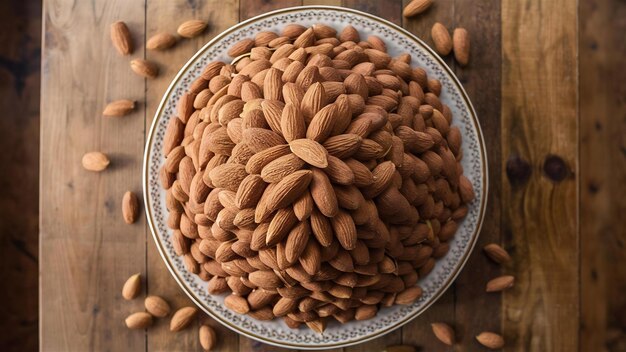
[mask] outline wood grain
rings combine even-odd
[[[39,129],[40,56],[41,46],[41,2],[0,2],[0,51],[0,110],[5,112],[0,118],[0,148],[6,152],[1,153],[0,192],[0,282],[10,284],[10,289],[0,290],[0,317],[0,350],[8,352],[17,351],[34,351],[38,347],[38,215]]]
[[[488,279],[501,274],[501,268],[486,258],[481,248],[488,243],[501,243],[501,197],[502,189],[501,172],[502,168],[500,135],[501,83],[501,63],[499,59],[501,52],[501,34],[500,1],[496,0],[483,1],[479,3],[455,0],[454,5],[454,26],[449,27],[451,32],[457,27],[466,28],[471,37],[471,51],[469,65],[463,68],[453,60],[454,71],[468,94],[476,111],[487,147],[489,186],[486,213],[477,244],[464,269],[455,284],[455,309],[456,331],[460,343],[469,348],[479,348],[474,337],[483,331],[501,331],[502,299],[501,294],[485,294],[485,284]]]
[[[626,252],[623,247],[626,240],[626,229],[615,219],[620,219],[626,211],[626,202],[623,196],[626,192],[626,163],[624,163],[626,146],[626,121],[625,86],[626,75],[621,66],[626,53],[626,43],[622,34],[626,31],[626,3],[603,0],[586,0],[580,2],[580,31],[579,35],[580,79],[580,201],[581,269],[581,322],[580,347],[581,351],[603,350],[618,351],[626,349],[626,320],[623,313],[626,308],[626,299],[623,293],[626,288]]]
[[[140,194],[141,186],[140,174],[144,136],[143,108],[121,119],[105,119],[100,115],[104,105],[111,100],[123,98],[143,100],[144,81],[131,73],[128,57],[121,57],[112,47],[108,33],[110,24],[119,19],[125,19],[131,30],[136,49],[131,57],[143,57],[144,1],[75,2],[51,1],[44,3],[45,38],[43,45],[42,117],[41,122],[41,199],[40,237],[41,303],[41,346],[46,350],[145,350],[145,331],[127,331],[123,321],[128,314],[143,309],[141,300],[126,302],[121,296],[121,287],[127,277],[137,272],[145,273],[145,221],[143,217],[133,225],[126,225],[121,216],[121,197],[128,189]],[[83,153],[98,149],[111,157],[111,166],[102,173],[88,172],[81,167],[80,161]]]
[[[165,91],[180,68],[207,42],[213,37],[238,22],[238,0],[215,0],[199,2],[160,0],[158,1],[149,1],[146,8],[147,36],[162,32],[175,33],[179,24],[190,19],[198,19],[210,23],[209,28],[201,35],[192,39],[180,38],[175,47],[165,51],[146,51],[146,58],[159,64],[161,72],[157,79],[146,81],[146,126],[150,126],[155,113]],[[152,239],[148,229],[146,229],[149,237],[147,258],[148,272],[148,289],[151,294],[163,295],[169,299],[172,306],[177,308],[194,305],[183,292],[167,269]],[[200,350],[198,335],[199,322],[178,333],[174,334],[169,331],[169,319],[165,320],[149,331],[147,350]],[[238,351],[238,334],[204,316],[201,320],[214,327],[220,342],[215,351]],[[173,18],[172,13],[178,14]]]
[[[261,14],[282,8],[297,6],[302,5],[302,0],[240,0],[240,6],[239,15],[240,21],[242,21]]]
[[[579,287],[578,273],[579,269],[578,200],[577,85],[577,8],[575,2],[558,0],[550,1],[536,0],[524,2],[507,0],[502,2],[502,162],[507,165],[502,177],[502,223],[507,243],[515,248],[513,270],[516,276],[516,286],[504,294],[504,331],[508,349],[531,351],[575,351],[578,347]]]

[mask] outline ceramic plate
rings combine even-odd
[[[156,244],[168,268],[185,293],[201,308],[212,317],[236,332],[268,344],[292,348],[313,350],[353,345],[381,336],[403,325],[427,309],[451,284],[465,263],[476,241],[484,215],[487,192],[487,163],[484,144],[477,118],[465,91],[450,69],[426,44],[405,30],[387,21],[363,12],[344,8],[312,6],[284,9],[264,14],[241,23],[223,32],[200,49],[179,72],[165,94],[155,116],[147,141],[144,159],[144,196],[147,218]],[[418,283],[424,290],[423,296],[411,306],[398,306],[382,309],[374,319],[341,325],[335,322],[330,324],[324,334],[320,335],[306,328],[295,330],[289,328],[280,320],[264,322],[232,312],[223,305],[223,297],[208,295],[205,283],[196,276],[187,272],[181,258],[176,256],[170,239],[171,231],[166,227],[167,210],[165,206],[165,193],[159,182],[159,168],[163,163],[162,144],[168,121],[176,116],[176,106],[179,99],[200,74],[207,63],[215,60],[230,61],[226,53],[231,46],[242,38],[252,38],[260,31],[271,30],[279,32],[281,28],[290,23],[297,23],[308,26],[318,23],[327,24],[339,30],[348,24],[354,26],[363,38],[375,33],[385,41],[391,56],[406,52],[412,55],[412,64],[424,68],[430,77],[438,78],[442,84],[441,100],[451,108],[454,118],[454,124],[460,128],[463,138],[463,169],[475,188],[476,198],[470,205],[467,217],[461,222],[458,230],[450,244],[451,248],[447,255],[438,261],[433,271]]]

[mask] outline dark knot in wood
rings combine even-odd
[[[568,166],[564,160],[560,157],[556,155],[548,155],[545,160],[544,165],[544,172],[547,177],[554,182],[559,182],[563,180],[570,174],[570,170]]]
[[[510,183],[514,186],[519,186],[523,185],[527,182],[530,177],[532,170],[528,162],[517,155],[513,154],[508,158],[506,166],[506,173]]]

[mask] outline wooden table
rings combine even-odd
[[[127,189],[140,193],[142,154],[146,133],[161,97],[173,76],[194,52],[215,35],[239,21],[281,7],[318,4],[339,5],[363,10],[397,23],[430,43],[429,29],[436,20],[450,27],[465,27],[472,36],[472,63],[463,69],[447,58],[468,92],[478,113],[488,148],[490,189],[487,214],[478,246],[455,284],[432,308],[406,326],[370,343],[343,349],[347,351],[378,351],[388,344],[405,343],[423,347],[423,351],[446,350],[431,334],[429,323],[443,320],[455,326],[461,350],[482,350],[472,337],[484,330],[504,333],[508,350],[547,351],[599,350],[605,346],[607,324],[614,324],[615,312],[626,301],[615,278],[624,277],[626,266],[611,264],[626,262],[623,250],[624,230],[610,219],[623,216],[624,207],[607,209],[626,182],[623,151],[624,81],[624,71],[616,68],[624,49],[623,31],[601,28],[604,21],[615,21],[624,30],[625,7],[610,0],[584,0],[578,9],[574,0],[439,0],[426,15],[410,20],[401,17],[402,1],[312,0],[203,0],[102,0],[80,1],[49,0],[45,1],[42,79],[40,258],[40,343],[42,351],[80,351],[199,350],[196,328],[172,334],[165,319],[147,331],[127,331],[122,321],[131,312],[142,309],[143,300],[124,301],[119,293],[126,277],[139,271],[144,277],[144,293],[164,295],[176,308],[190,303],[165,268],[143,218],[131,227],[121,221],[121,196]],[[130,73],[128,57],[120,57],[111,46],[108,26],[120,18],[128,23],[136,45],[132,58],[146,58],[159,63],[161,74],[155,80],[144,80]],[[145,38],[159,31],[174,32],[181,21],[194,18],[207,20],[211,27],[202,37],[178,42],[175,49],[163,52],[144,51]],[[211,322],[219,332],[221,351],[271,351],[278,350],[247,339]],[[139,110],[121,119],[103,119],[100,114],[105,103],[119,98],[137,99]],[[82,153],[98,149],[112,156],[112,166],[103,173],[89,173],[80,166]],[[479,248],[490,242],[502,243],[513,255],[515,262],[503,269],[486,260]],[[516,286],[503,294],[484,294],[485,281],[504,272],[517,276]]]

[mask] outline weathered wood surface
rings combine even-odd
[[[41,350],[200,350],[195,327],[178,334],[169,333],[168,320],[161,320],[147,332],[126,330],[122,321],[130,312],[143,309],[141,300],[125,302],[119,294],[125,277],[138,271],[144,275],[144,293],[164,295],[175,308],[191,304],[172,279],[155,248],[144,219],[129,227],[120,221],[120,200],[124,190],[140,191],[141,157],[146,133],[162,95],[177,71],[202,44],[236,22],[277,8],[317,4],[347,6],[380,16],[407,28],[430,44],[430,26],[437,20],[451,29],[464,26],[473,38],[470,66],[461,68],[450,58],[445,58],[464,85],[476,108],[488,148],[490,188],[487,217],[476,249],[454,286],[427,312],[403,328],[372,342],[335,351],[379,351],[389,344],[406,343],[430,350],[482,350],[473,337],[484,329],[504,333],[508,350],[557,351],[619,350],[624,344],[624,253],[625,230],[618,220],[626,208],[623,198],[626,173],[624,158],[624,74],[619,66],[626,52],[623,36],[626,15],[625,4],[608,0],[582,0],[578,9],[575,2],[562,0],[496,1],[440,0],[426,13],[414,19],[403,19],[400,11],[409,0],[381,2],[358,0],[218,0],[204,1],[162,0],[69,2],[60,0],[47,0],[44,5],[41,152],[41,308]],[[144,80],[129,73],[128,59],[113,51],[108,34],[109,24],[118,19],[125,20],[131,28],[136,48],[132,56],[157,61],[162,72],[156,80]],[[147,37],[162,31],[174,33],[180,21],[193,18],[210,21],[210,29],[197,39],[179,41],[174,50],[153,53],[142,49]],[[219,351],[275,351],[279,349],[247,339],[209,321],[220,333]],[[122,119],[104,119],[99,115],[106,102],[125,96],[138,100],[138,111]],[[112,167],[101,174],[88,173],[80,167],[80,157],[88,150],[101,150],[112,156]],[[479,249],[488,242],[499,242],[514,255],[514,263],[501,269],[486,259]],[[447,349],[431,335],[429,323],[445,320],[456,328],[459,346]],[[483,293],[486,280],[503,272],[517,276],[516,287],[503,295]],[[612,22],[619,28],[603,27]]]

